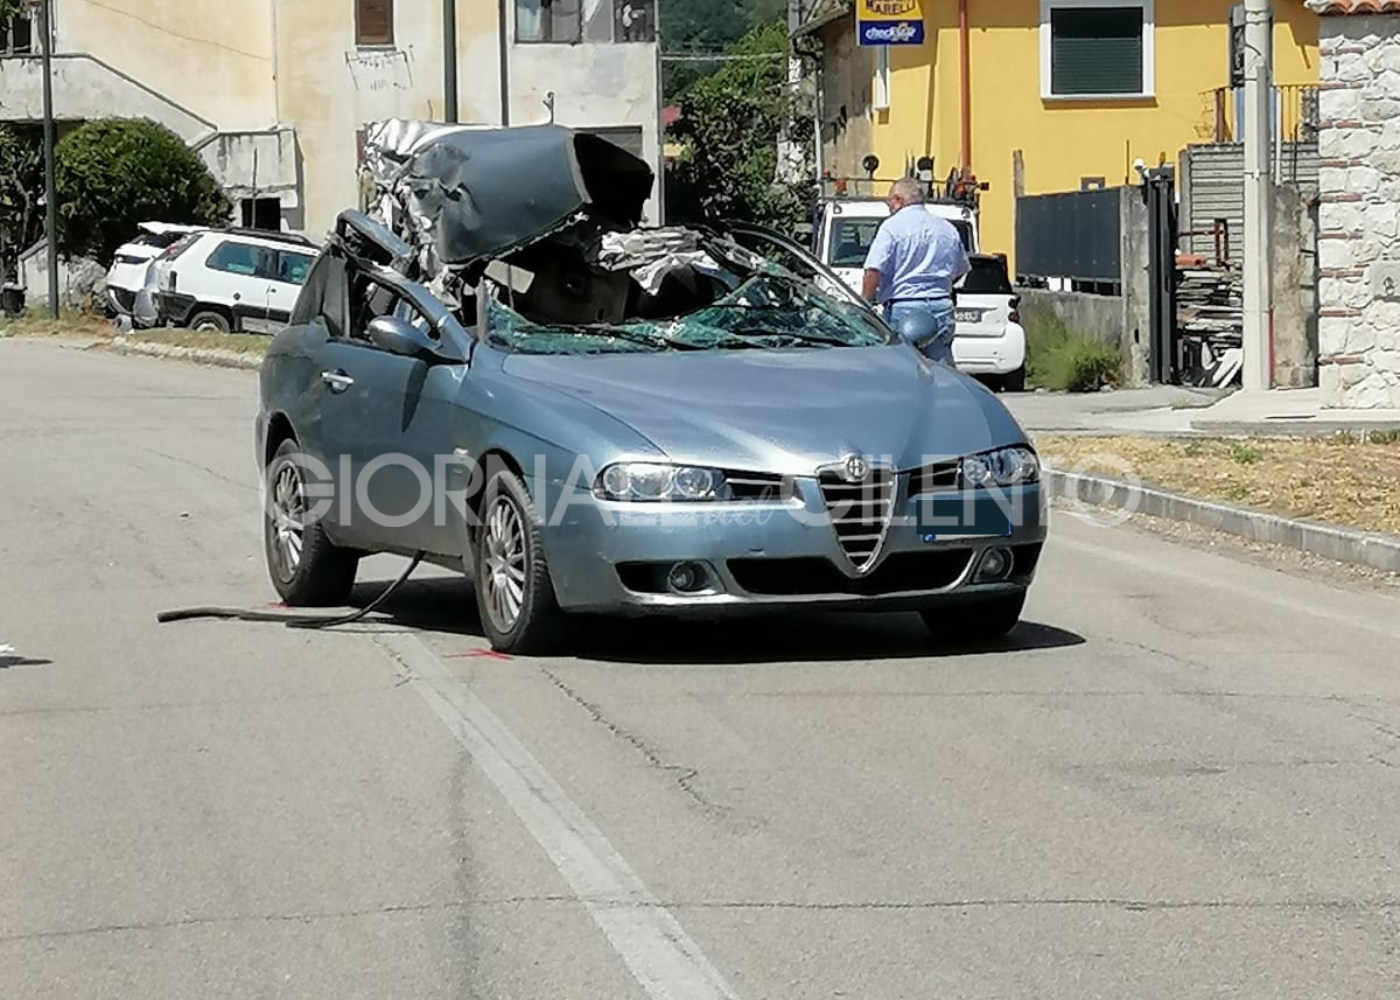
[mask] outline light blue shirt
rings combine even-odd
[[[953,285],[971,268],[958,230],[949,222],[932,214],[922,205],[908,205],[886,220],[880,227],[871,245],[864,267],[881,273],[876,299],[880,303],[902,300],[952,299]]]

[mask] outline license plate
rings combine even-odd
[[[975,323],[980,322],[984,310],[971,309],[958,309],[954,311],[954,321],[961,323]]]
[[[1010,537],[1017,519],[1036,515],[1038,511],[1021,511],[1016,508],[1025,505],[1024,499],[1005,494],[981,491],[975,492],[954,491],[946,493],[925,494],[919,501],[918,522],[920,533],[926,541],[942,537]]]

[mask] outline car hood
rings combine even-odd
[[[978,383],[947,368],[924,361],[911,347],[898,346],[866,348],[716,351],[681,353],[574,356],[510,355],[502,366],[507,377],[543,384],[597,408],[632,428],[676,462],[802,476],[849,453],[859,453],[903,468],[1025,441],[1025,434],[1000,401]]]

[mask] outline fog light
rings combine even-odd
[[[975,582],[980,583],[1001,581],[1010,573],[1013,560],[1012,553],[1004,548],[990,548],[984,553],[975,576]]]
[[[699,565],[692,563],[679,563],[671,568],[667,579],[668,585],[672,590],[684,593],[691,592],[701,589],[704,581],[704,571]]]

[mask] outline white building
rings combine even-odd
[[[454,0],[456,29],[445,47],[445,0],[70,0],[52,0],[53,104],[61,124],[102,117],[148,117],[170,127],[200,152],[236,203],[234,223],[304,231],[317,239],[343,208],[358,206],[358,146],[368,123],[394,117],[447,121],[447,65],[456,65],[457,122],[498,125],[502,120],[501,36],[497,0]],[[504,0],[510,122],[517,125],[550,121],[602,133],[661,169],[659,61],[655,33],[655,0]],[[38,33],[21,24],[0,27],[0,121],[36,121],[42,118],[42,77]],[[648,218],[659,216],[659,180]]]

